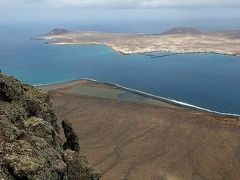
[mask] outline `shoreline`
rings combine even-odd
[[[110,32],[88,31],[69,31],[65,29],[55,29],[46,34],[39,35],[36,39],[46,40],[44,42],[48,44],[71,45],[85,45],[89,44],[100,45],[105,45],[111,47],[115,51],[119,52],[126,55],[129,54],[152,53],[155,52],[165,52],[181,54],[186,53],[213,53],[234,56],[240,56],[240,36],[238,36],[240,29],[225,31],[201,32],[200,30],[192,28],[176,27],[164,32],[158,34],[138,33],[118,33]]]
[[[131,51],[133,52],[126,52],[117,48],[113,45],[110,45],[102,43],[85,43],[87,44],[81,43],[73,43],[59,42],[61,43],[55,42],[44,42],[45,44],[52,45],[87,45],[105,46],[109,47],[110,48],[115,52],[119,53],[123,55],[137,55],[137,54],[141,55],[145,55],[147,53],[152,54],[150,53],[155,53],[160,52],[167,53],[175,55],[188,54],[209,54],[207,53],[214,54],[227,56],[231,56],[240,57],[240,54],[236,54],[225,52],[207,51],[180,51],[160,50],[145,51],[137,52]],[[40,40],[48,40],[43,38],[43,39]]]
[[[175,106],[184,108],[196,110],[223,116],[238,117],[240,117],[240,114],[229,113],[225,113],[212,110],[191,104],[176,100],[160,96],[155,95],[145,92],[135,89],[133,89],[126,87],[120,85],[116,83],[107,82],[99,81],[94,79],[86,78],[82,78],[80,79],[74,80],[56,83],[45,84],[33,85],[33,86],[37,87],[56,86],[66,85],[73,83],[77,83],[83,80],[112,86],[119,88],[119,89],[127,91],[141,96],[151,98],[155,100],[161,101],[167,103],[171,105],[175,105]],[[57,87],[56,89],[58,89]]]
[[[129,168],[133,167],[141,171],[131,171],[132,176],[128,179],[142,179],[142,177],[154,177],[148,179],[160,179],[164,177],[155,173],[163,168],[164,175],[168,174],[172,175],[172,171],[169,172],[164,170],[174,168],[174,174],[191,179],[199,178],[199,174],[193,171],[203,172],[204,176],[210,179],[214,176],[217,179],[222,179],[218,172],[223,169],[232,174],[226,177],[232,177],[236,179],[240,176],[238,161],[239,153],[240,137],[239,133],[240,121],[240,117],[234,117],[219,115],[189,108],[183,108],[176,106],[170,106],[160,103],[157,105],[127,101],[120,101],[117,99],[104,98],[98,95],[99,92],[109,94],[108,90],[119,91],[119,89],[109,86],[84,80],[76,83],[70,83],[66,86],[52,86],[56,88],[49,94],[52,100],[53,105],[53,109],[57,116],[59,124],[63,120],[67,119],[73,126],[78,136],[81,149],[88,159],[90,163],[95,165],[100,171],[104,172],[103,179],[118,179],[129,174]],[[125,91],[126,98],[132,95]],[[231,166],[225,166],[229,162]],[[177,176],[165,176],[168,178]],[[149,170],[145,174],[147,167]],[[83,89],[88,92],[85,94]]]

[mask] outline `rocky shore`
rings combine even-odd
[[[6,76],[0,73],[0,180],[19,179],[46,179],[83,180],[100,180],[101,174],[92,167],[88,162],[85,156],[81,152],[77,136],[73,130],[70,123],[65,119],[62,123],[66,140],[60,139],[60,128],[57,123],[57,118],[54,114],[49,96],[43,91],[22,83],[13,77]]]

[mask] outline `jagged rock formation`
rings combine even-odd
[[[73,129],[71,123],[70,124],[67,120],[63,120],[65,121],[62,121],[62,125],[66,139],[66,141],[63,146],[63,148],[64,150],[69,149],[74,150],[72,151],[78,152],[80,151],[80,147],[79,145],[78,138]]]
[[[66,124],[71,133],[66,137],[67,141],[67,144],[74,142],[74,148],[63,148],[63,143],[59,136],[60,127],[57,124],[57,119],[51,107],[51,103],[48,95],[40,90],[28,85],[24,85],[19,81],[12,77],[8,77],[0,73],[0,179],[52,179],[50,180],[59,179],[69,180],[74,179],[82,179],[80,180],[91,179],[96,180],[100,178],[100,174],[91,167],[84,156],[79,153],[79,145],[76,143],[77,139],[74,135],[73,129],[69,126],[70,124]],[[69,138],[73,137],[73,141]]]

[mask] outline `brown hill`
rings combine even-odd
[[[240,38],[240,29],[233,29],[229,30],[221,31],[222,34],[223,32],[223,34],[228,36],[232,38]]]
[[[201,34],[202,32],[194,28],[190,28],[180,27],[178,28],[173,28],[161,34],[164,34],[162,35],[175,34],[189,34],[193,35],[197,34]]]
[[[46,36],[59,35],[61,35],[70,33],[72,32],[65,29],[53,29],[53,30],[46,34]]]

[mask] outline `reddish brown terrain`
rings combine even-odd
[[[96,85],[86,84],[80,82],[54,86],[44,87],[44,89],[54,89],[51,94],[55,111],[58,117],[59,122],[64,119],[68,119],[72,123],[75,130],[78,134],[82,152],[86,155],[89,161],[101,171],[103,172],[103,180],[124,179],[139,180],[141,179],[162,180],[240,180],[240,118],[236,117],[229,117],[176,106],[163,104],[157,105],[135,102],[121,101],[114,99],[101,98],[93,96],[81,95],[81,93],[74,93],[69,90],[75,86],[94,86]],[[101,85],[96,88],[109,88]]]

